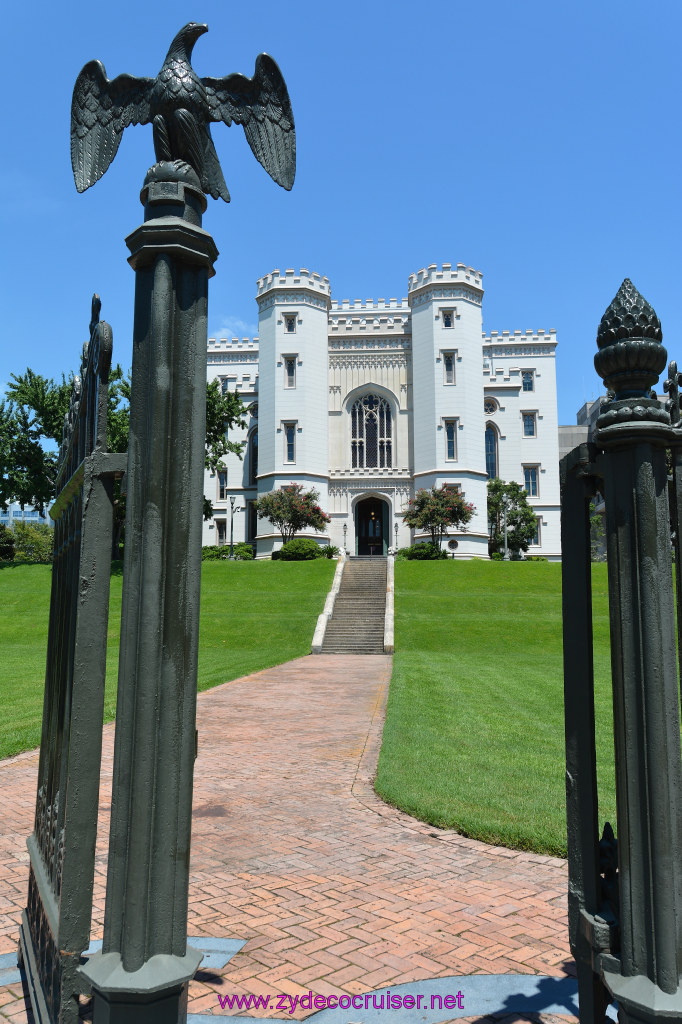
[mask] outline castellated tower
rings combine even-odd
[[[258,496],[294,482],[319,491],[321,508],[328,508],[328,402],[326,382],[328,375],[328,313],[330,306],[330,288],[328,279],[303,268],[298,272],[288,268],[283,274],[278,269],[258,280],[257,299],[259,310],[259,425]],[[258,520],[258,555],[267,554],[280,546],[280,534],[265,520]],[[311,531],[297,535],[322,540],[325,535]]]
[[[435,263],[409,277],[408,302],[411,308],[412,336],[414,489],[451,484],[460,488],[468,501],[474,504],[476,512],[465,533],[459,537],[456,557],[488,556],[487,481],[485,459],[485,429],[482,384],[482,274],[462,264],[444,263],[441,270]]]

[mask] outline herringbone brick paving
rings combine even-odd
[[[246,945],[219,974],[200,970],[190,989],[189,1012],[221,1014],[217,994],[357,994],[388,985],[456,974],[538,973],[560,977],[572,972],[566,925],[566,864],[558,859],[499,849],[427,826],[383,804],[373,792],[371,781],[378,754],[391,659],[384,656],[318,656],[301,659],[233,682],[199,695],[199,754],[196,764],[190,895],[189,933],[246,939]],[[15,949],[27,882],[26,838],[31,830],[38,756],[33,751],[0,764],[0,953]],[[106,726],[92,936],[101,938],[113,748],[113,726]],[[27,1020],[21,990],[17,986],[0,989],[0,1019]]]

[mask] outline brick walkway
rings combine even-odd
[[[191,987],[189,1012],[221,1015],[218,994],[357,994],[389,985],[451,975],[521,973],[564,977],[573,971],[567,943],[565,862],[556,859],[498,849],[426,826],[381,803],[370,786],[377,759],[391,658],[312,656],[226,684],[199,696],[199,755],[196,766],[189,933],[244,939],[246,944],[219,974],[201,970]],[[25,900],[28,861],[24,840],[31,829],[38,755],[33,751],[0,764],[0,954],[16,948],[20,912]],[[113,726],[105,727],[100,836],[97,853],[93,938],[101,937],[106,863],[105,842],[111,783]],[[0,1019],[27,1021],[20,986],[0,988]]]

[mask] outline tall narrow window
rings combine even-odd
[[[225,500],[227,497],[227,486],[228,474],[226,470],[218,472],[218,496],[219,500]]]
[[[455,352],[443,352],[444,385],[455,385]]]
[[[535,533],[530,542],[531,545],[536,546],[540,546],[540,537],[541,521],[540,517],[536,517],[536,526]]]
[[[285,373],[284,386],[288,389],[292,389],[296,387],[296,356],[288,356],[284,358]]]
[[[485,432],[485,448],[486,470],[488,479],[493,479],[498,476],[497,453],[497,433],[495,429],[492,425],[487,425]]]
[[[454,315],[453,310],[441,310],[443,328],[449,329],[453,327],[454,319]]]
[[[455,461],[457,457],[456,436],[456,425],[457,421],[454,419],[443,420],[445,433],[446,461]]]
[[[291,334],[296,333],[296,321],[297,319],[296,314],[285,314],[284,319],[285,325],[285,329],[286,333]]]
[[[357,400],[351,408],[351,468],[390,468],[392,464],[392,419],[391,408],[386,400],[373,394],[368,394]]]
[[[226,542],[226,520],[216,520],[217,530],[217,540],[218,546],[224,546]]]
[[[284,423],[285,457],[284,461],[287,463],[295,463],[296,447],[296,423]]]
[[[526,493],[530,496],[534,497],[538,496],[538,466],[524,466],[524,485]]]
[[[523,392],[534,392],[534,370],[524,370],[522,373],[522,388]]]
[[[257,483],[258,467],[258,429],[256,429],[251,433],[250,440],[250,455],[249,478],[249,483],[253,485]]]

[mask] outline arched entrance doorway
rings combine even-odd
[[[387,554],[389,529],[388,503],[377,497],[371,497],[361,501],[355,506],[356,555],[372,555],[381,556]]]

